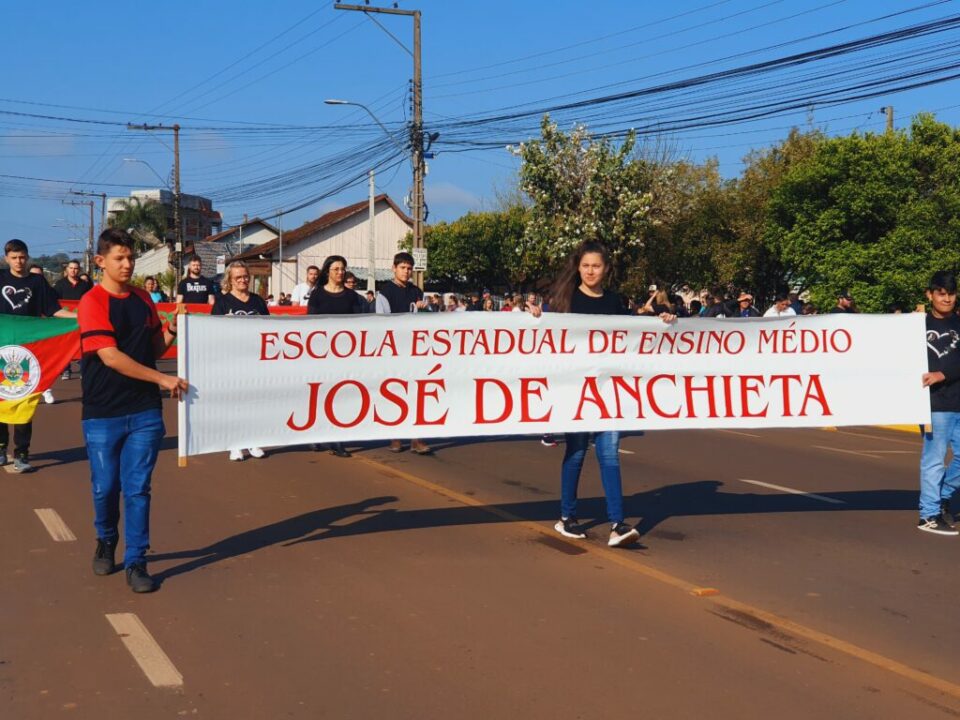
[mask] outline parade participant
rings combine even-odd
[[[315,315],[344,315],[361,313],[357,301],[358,295],[354,290],[346,288],[344,281],[347,270],[346,259],[338,255],[332,255],[325,260],[319,274],[318,286],[311,295],[308,304],[308,314]],[[328,445],[329,452],[338,457],[350,457],[351,455],[339,441]]]
[[[482,311],[491,312],[495,311],[495,306],[492,297],[487,297],[483,300],[482,307]]]
[[[606,248],[600,242],[583,242],[570,258],[553,285],[550,297],[551,311],[584,314],[619,315],[626,314],[626,310],[617,294],[603,286],[611,269],[610,257]],[[611,526],[607,544],[612,547],[622,547],[638,542],[639,532],[624,522],[618,431],[602,431],[593,434],[596,454],[605,495],[608,519]],[[565,437],[565,450],[561,468],[561,518],[555,525],[556,531],[566,537],[583,539],[587,536],[576,518],[578,485],[585,455],[590,443],[590,433],[567,433]],[[673,322],[676,316],[664,312],[660,317],[664,322]],[[530,310],[535,317],[540,314],[539,308],[532,306]]]
[[[78,261],[72,260],[66,264],[63,277],[54,284],[54,289],[58,296],[62,300],[79,301],[85,293],[92,288],[91,284],[80,279],[80,265]],[[62,374],[61,379],[67,380],[71,379],[71,364],[69,361],[66,368]],[[44,400],[47,401],[47,393],[50,393],[52,403],[52,394],[49,390],[44,393]]]
[[[318,279],[320,275],[320,269],[314,265],[309,265],[306,270],[306,277],[305,281],[295,286],[291,294],[291,301],[293,305],[300,306],[306,306],[310,296],[317,284]]]
[[[179,283],[176,303],[199,304],[213,304],[214,300],[213,281],[201,275],[202,261],[198,255],[194,254],[188,257],[186,277]]]
[[[249,292],[250,276],[248,267],[243,261],[233,261],[226,269],[222,284],[223,292],[216,297],[210,315],[225,316],[243,316],[270,315],[266,302],[259,296]],[[229,457],[230,461],[240,461],[244,460],[243,447],[230,450]],[[251,457],[259,459],[265,456],[264,449],[257,447],[247,449]]]
[[[777,293],[774,304],[770,306],[762,317],[782,317],[795,316],[796,313],[792,307],[789,295],[786,293]]]
[[[26,243],[18,239],[12,239],[5,244],[5,258],[8,268],[0,270],[0,314],[39,317],[74,317],[73,313],[60,307],[56,293],[42,275],[27,271],[29,252]],[[14,425],[14,457],[12,469],[15,473],[31,472],[35,469],[29,463],[29,448],[32,437],[32,421]],[[9,429],[7,423],[0,423],[0,465],[7,465],[8,459]],[[54,401],[52,393],[43,393],[44,402],[50,403]]]
[[[376,299],[376,312],[380,314],[394,314],[412,312],[423,309],[425,305],[422,291],[409,280],[412,274],[414,262],[413,256],[406,252],[399,252],[393,258],[393,270],[394,276],[391,281],[382,285]],[[418,439],[414,439],[410,441],[411,451],[416,454],[430,454],[432,451],[430,447]],[[389,448],[391,452],[398,453],[403,451],[402,440],[391,440]]]
[[[952,272],[941,271],[933,275],[926,292],[931,307],[926,317],[926,341],[929,371],[922,376],[923,387],[930,387],[931,424],[924,428],[920,470],[919,520],[918,530],[943,535],[958,535],[950,508],[951,498],[960,487],[960,346],[960,320],[955,313],[957,297],[957,280]],[[952,461],[945,467],[944,462],[948,446],[952,452]]]
[[[176,315],[164,330],[154,305],[145,292],[129,284],[134,269],[133,240],[124,230],[109,228],[100,235],[94,261],[102,271],[102,282],[81,299],[78,316],[81,340],[83,401],[82,425],[90,466],[97,541],[92,570],[99,576],[114,572],[120,513],[120,495],[124,495],[124,562],[127,584],[137,593],[152,592],[160,586],[147,572],[145,554],[149,546],[149,516],[151,497],[151,477],[165,432],[159,388],[169,391],[172,398],[180,398],[188,388],[186,380],[159,372],[155,362],[176,339]]]
[[[148,293],[155,304],[163,302],[164,303],[170,302],[168,296],[161,290],[155,276],[147,276],[144,281],[144,290]]]

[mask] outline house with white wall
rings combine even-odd
[[[348,268],[359,278],[358,286],[363,287],[369,272],[370,223],[368,199],[359,202],[327,213],[294,229],[282,231],[278,237],[242,253],[233,258],[245,260],[250,267],[252,275],[269,280],[269,293],[278,296],[280,292],[290,293],[296,284],[305,280],[307,266],[322,266],[323,261],[330,255],[341,255],[347,260]],[[374,198],[374,277],[376,281],[392,279],[392,263],[402,241],[412,230],[413,222],[387,194],[380,194]]]

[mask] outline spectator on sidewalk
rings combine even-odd
[[[214,301],[214,285],[212,280],[202,275],[202,260],[198,255],[194,254],[187,259],[187,274],[179,285],[176,299],[176,303],[197,304],[207,304],[212,305]]]
[[[317,284],[320,273],[320,269],[314,265],[309,265],[306,270],[306,276],[305,281],[300,283],[295,286],[291,294],[291,304],[297,306],[306,306],[310,296]]]

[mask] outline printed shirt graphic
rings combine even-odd
[[[47,318],[19,317],[8,314],[0,314],[0,423],[24,424],[30,421],[43,392],[50,388],[71,358],[77,354],[79,346],[79,336],[76,320],[64,318]]]
[[[930,393],[931,410],[937,412],[960,412],[960,319],[955,314],[944,318],[935,318],[929,313],[926,318],[926,342],[929,371],[941,371],[945,377],[944,381],[931,386]]]
[[[198,278],[192,278],[188,277],[183,279],[178,288],[178,294],[183,295],[183,302],[188,304],[192,303],[203,304],[208,302],[208,296],[213,294],[213,282],[209,279],[202,276]]]
[[[8,269],[0,270],[0,314],[38,317],[44,315],[51,318],[60,308],[56,294],[42,275],[29,273],[24,277],[14,276]]]

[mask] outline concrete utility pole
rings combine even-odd
[[[94,203],[91,199],[90,201],[63,201],[61,203],[76,206],[87,206],[89,209],[89,222],[87,246],[84,252],[84,269],[88,274],[91,272],[94,244]]]
[[[179,135],[180,127],[178,123],[171,126],[141,124],[127,124],[127,130],[156,131],[172,131],[174,136],[174,198],[175,252],[175,264],[176,286],[179,287],[182,271],[183,233],[181,217],[180,155],[179,150]]]
[[[69,193],[73,195],[91,197],[99,197],[101,200],[101,214],[99,231],[102,233],[105,228],[106,220],[106,205],[107,193],[94,193],[82,191],[76,191],[70,190]]]
[[[401,42],[396,41],[413,56],[413,118],[410,130],[411,134],[411,159],[413,178],[412,204],[413,216],[413,248],[423,248],[424,214],[425,210],[424,191],[425,168],[423,126],[421,48],[421,10],[404,10],[397,8],[382,8],[365,5],[357,5],[334,3],[334,9],[407,16],[413,17],[413,51],[408,50]],[[418,271],[414,275],[414,281],[422,290],[423,284],[423,273]]]
[[[368,269],[367,290],[376,292],[375,281],[375,191],[375,174],[373,170],[369,170],[369,224],[368,235]]]
[[[894,130],[894,107],[889,105],[880,108],[881,111],[886,113],[886,132],[891,134]]]

